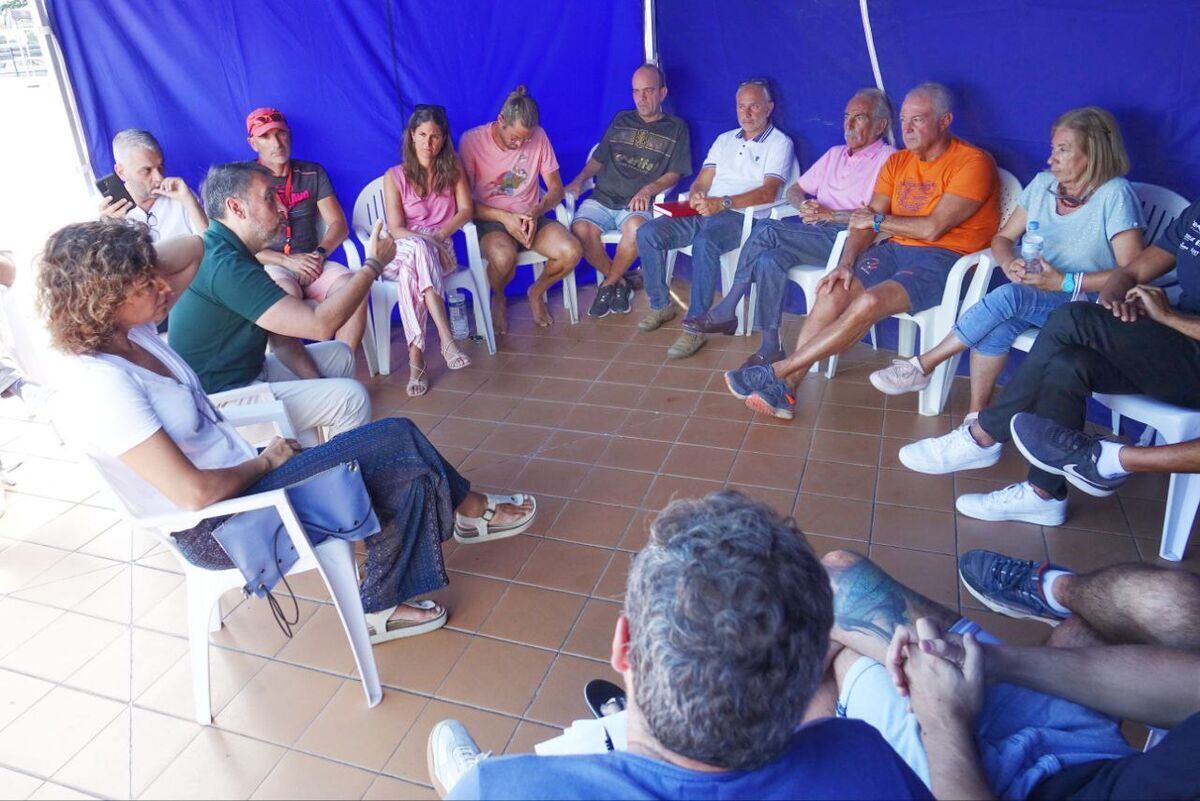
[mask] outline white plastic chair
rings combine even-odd
[[[378,349],[375,334],[369,320],[364,331],[362,345],[366,362],[371,375],[378,372],[376,362]],[[351,238],[349,234],[340,246],[345,256],[345,266],[352,270],[357,270],[361,268],[361,258]],[[318,218],[318,239],[323,238],[327,227],[323,219]],[[337,263],[333,255],[327,260]],[[310,306],[318,305],[313,301],[309,301]]]
[[[1169,189],[1154,184],[1134,182],[1132,185],[1140,201],[1146,223],[1145,241],[1148,245],[1154,243],[1158,237],[1190,204],[1185,198]],[[1153,285],[1164,288],[1169,298],[1176,303],[1180,290],[1175,270],[1171,271],[1153,281]]]
[[[901,357],[910,357],[915,354],[917,328],[920,330],[920,352],[928,351],[949,334],[961,309],[977,303],[986,291],[986,283],[980,280],[980,270],[976,272],[961,303],[960,296],[967,271],[974,269],[991,253],[988,249],[961,256],[955,263],[946,280],[942,302],[933,308],[913,314],[905,313],[894,315],[900,322],[898,352]],[[918,410],[921,415],[932,416],[939,414],[946,403],[961,353],[947,360],[935,368],[930,384],[919,395]],[[1001,226],[1015,207],[1022,186],[1016,177],[1004,169],[999,169]],[[836,372],[838,357],[835,353],[829,360],[827,374],[831,379]],[[835,252],[840,258],[840,249],[835,245]]]
[[[579,197],[566,193],[562,206],[566,210],[567,217],[563,222],[569,229],[574,220],[576,211],[584,196],[594,190],[595,182],[594,176],[583,183]],[[601,242],[606,245],[618,245],[623,234],[618,230],[601,233]],[[667,189],[655,196],[654,203],[661,203],[665,201]],[[603,281],[603,275],[597,269],[596,274],[597,286]],[[587,161],[590,161],[598,145],[594,145],[589,152]]]
[[[210,401],[237,430],[241,435],[257,448],[265,447],[274,436],[297,439],[299,434],[294,429],[283,403],[275,397],[268,383],[255,383],[240,388],[209,394]],[[318,431],[307,432],[306,441],[319,441]]]
[[[369,328],[372,332],[373,353],[368,358],[368,367],[372,375],[379,373],[390,374],[391,336],[391,314],[399,299],[399,287],[395,282],[379,278],[371,287]],[[490,355],[496,352],[495,338],[488,299],[490,295],[485,268],[473,265],[467,270],[460,270],[442,280],[447,293],[463,288],[472,294],[477,332],[485,337]],[[361,191],[354,206],[351,225],[353,233],[365,247],[376,220],[382,219],[386,222],[384,202],[384,176],[374,180]],[[353,269],[361,268],[361,264],[356,264]]]
[[[786,199],[779,198],[769,203],[755,205],[738,210],[743,216],[742,233],[737,247],[721,255],[720,259],[721,279],[721,289],[723,294],[728,294],[733,284],[741,249],[749,238],[755,221],[769,215],[771,211],[789,203]],[[737,334],[747,336],[753,333],[747,310],[750,298],[748,297],[739,302],[736,314],[738,321]],[[691,257],[693,248],[689,245],[668,252],[666,260],[665,280],[669,287],[671,281],[677,256],[682,253]],[[786,187],[790,186],[799,178],[799,163],[794,159],[780,191],[781,196]],[[687,201],[690,192],[679,193],[678,200]]]
[[[210,690],[209,633],[221,629],[219,598],[229,590],[244,587],[245,579],[238,569],[208,570],[187,562],[170,532],[188,530],[205,519],[274,506],[300,557],[287,575],[316,569],[322,577],[345,630],[363,686],[368,706],[375,707],[383,697],[359,591],[352,543],[331,537],[314,548],[282,488],[222,501],[199,510],[138,517],[111,484],[99,463],[80,446],[84,439],[71,429],[68,419],[56,413],[61,429],[96,471],[115,501],[114,506],[132,530],[153,536],[176,557],[186,580],[188,629],[195,721],[204,726],[212,722]],[[292,427],[281,405],[259,404],[236,407],[236,424],[274,422],[283,433]],[[229,409],[222,412],[233,422]]]

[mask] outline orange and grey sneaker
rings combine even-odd
[[[752,392],[746,399],[746,405],[752,410],[760,414],[773,416],[780,419],[789,420],[793,419],[796,400],[786,383],[777,378],[768,382],[763,387]]]

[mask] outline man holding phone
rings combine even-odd
[[[97,182],[97,186],[104,197],[99,210],[101,215],[147,224],[153,241],[165,240],[180,236],[202,234],[208,226],[208,219],[198,200],[181,177],[165,177],[165,165],[161,147],[155,137],[146,130],[131,128],[119,131],[113,138],[114,173]]]

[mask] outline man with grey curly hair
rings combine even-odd
[[[627,583],[626,613],[617,620],[611,662],[628,687],[628,750],[597,755],[488,757],[457,721],[441,721],[430,734],[428,755],[432,781],[443,797],[462,799],[509,798],[930,798],[927,790],[877,733],[857,721],[829,718],[805,723],[805,714],[820,682],[833,619],[832,596],[828,579],[795,523],[736,491],[722,491],[702,499],[675,501],[654,520],[648,545],[635,559]]]

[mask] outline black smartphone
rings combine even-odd
[[[115,173],[111,173],[96,181],[96,186],[103,197],[110,197],[113,201],[122,200],[127,200],[131,207],[135,204],[123,182]]]

